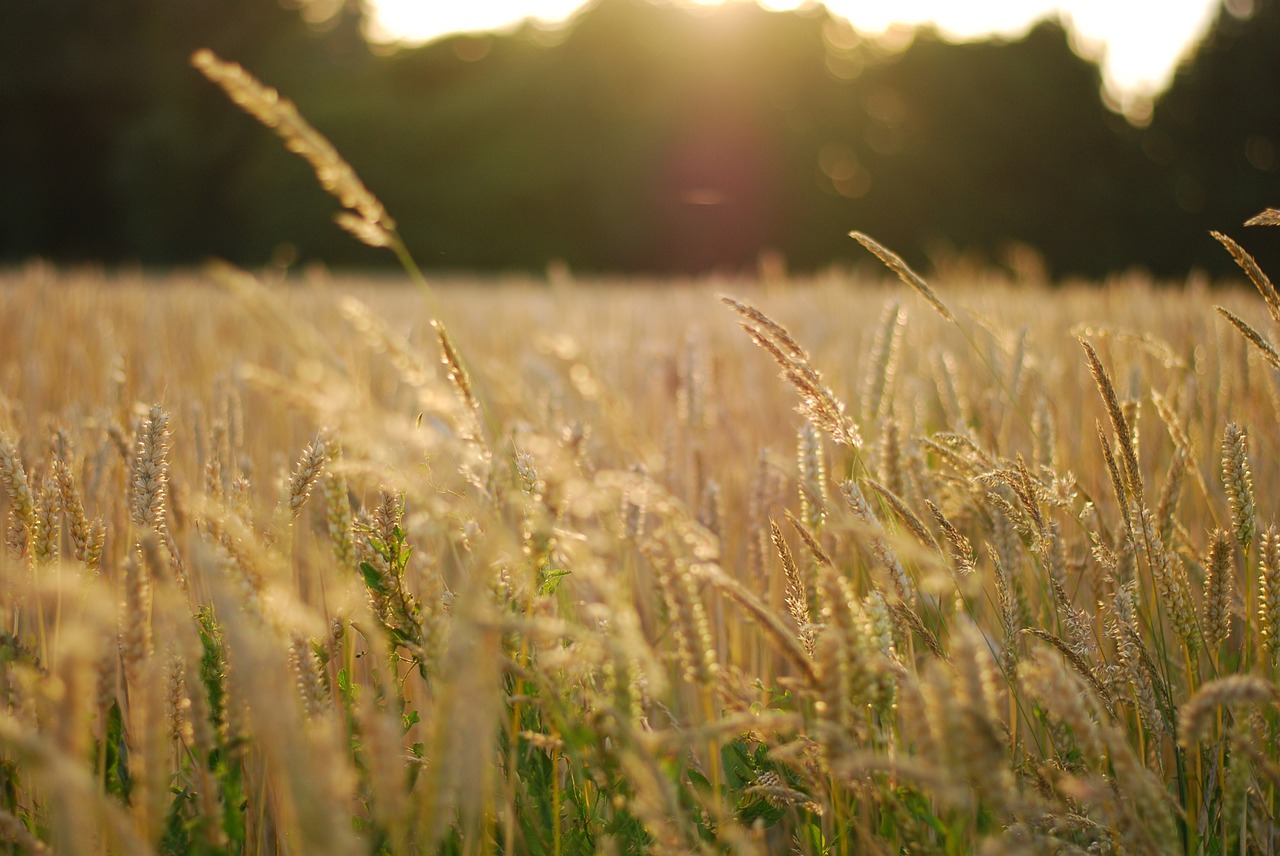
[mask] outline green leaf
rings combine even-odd
[[[687,772],[688,777],[695,789],[701,792],[707,793],[711,793],[711,785],[708,779],[698,771],[690,769]]]
[[[563,569],[553,569],[546,572],[539,585],[539,594],[545,596],[553,595],[558,588],[561,579],[566,576],[571,574],[571,571]]]
[[[732,789],[736,790],[755,780],[756,775],[751,756],[745,743],[740,739],[735,739],[721,747],[722,768],[724,772],[726,784]]]
[[[766,800],[758,795],[745,795],[737,815],[737,820],[747,826],[752,824],[759,819],[767,829],[775,825],[786,815],[786,808],[772,805]]]
[[[402,716],[402,734],[406,733],[416,724],[420,722],[420,716],[417,710],[413,710]]]
[[[199,823],[191,818],[189,808],[194,803],[194,795],[189,788],[171,788],[174,798],[168,810],[163,836],[159,846],[159,852],[163,854],[187,854],[195,852],[191,831]]]
[[[352,681],[349,672],[345,669],[341,669],[338,674],[338,686],[340,694],[349,705],[354,704],[357,698],[359,689]]]
[[[820,854],[826,854],[830,852],[830,846],[826,840],[819,824],[811,821],[802,831],[801,833],[807,841],[809,847],[809,851]]]
[[[105,792],[118,798],[123,802],[127,802],[131,791],[131,779],[128,765],[129,755],[124,735],[123,718],[118,701],[113,702],[108,712],[106,732],[103,738],[105,761],[103,785]]]
[[[362,562],[359,567],[363,575],[366,586],[373,591],[379,594],[386,594],[390,592],[383,580],[381,573],[367,562]]]

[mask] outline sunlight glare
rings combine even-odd
[[[1168,0],[1158,6],[1113,0],[977,0],[960,3],[949,0],[897,0],[891,3],[868,3],[863,0],[828,0],[826,6],[864,32],[881,33],[895,24],[933,23],[944,35],[965,40],[995,34],[1015,38],[1036,20],[1055,13],[1072,22],[1084,53],[1102,61],[1110,89],[1126,95],[1153,94],[1166,84],[1179,61],[1206,30],[1216,5],[1215,0]],[[377,41],[425,42],[448,34],[507,29],[529,19],[552,25],[566,21],[583,5],[582,0],[468,0],[464,3],[435,0],[374,0],[375,15],[370,34]],[[813,4],[811,0],[760,0],[761,7],[782,12]],[[750,0],[685,0],[694,5],[707,6]]]
[[[566,21],[583,5],[583,0],[467,0],[463,2],[450,2],[446,0],[375,0],[370,36],[376,41],[403,40],[409,42],[426,42],[446,35],[511,29],[526,19],[548,24],[557,24]]]

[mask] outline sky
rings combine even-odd
[[[944,33],[957,38],[977,38],[993,34],[1016,36],[1036,20],[1054,12],[1071,21],[1085,55],[1101,58],[1108,87],[1121,101],[1154,94],[1166,85],[1179,60],[1207,30],[1218,0],[1058,0],[827,0],[826,6],[864,32],[882,32],[894,23],[916,24],[933,21]],[[376,15],[372,36],[379,40],[429,41],[447,34],[508,28],[529,17],[548,24],[566,21],[582,4],[582,0],[374,0]],[[762,0],[763,7],[780,10],[798,7],[803,0]],[[741,0],[688,0],[700,6]]]

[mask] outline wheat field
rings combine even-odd
[[[1159,288],[1136,281],[1059,289],[995,282],[933,286],[930,300],[897,283],[836,276],[766,288],[746,281],[441,283],[432,295],[393,281],[257,276],[224,268],[160,278],[28,267],[0,283],[0,466],[4,483],[3,834],[16,852],[569,853],[604,852],[1270,852],[1276,839],[1276,665],[1280,550],[1267,499],[1280,490],[1267,450],[1279,403],[1273,367],[1214,305],[1265,331],[1268,302],[1245,289]]]
[[[883,278],[834,274],[798,282],[702,281],[424,281],[383,206],[289,102],[206,51],[193,62],[313,166],[349,233],[400,258],[407,280],[249,273],[224,266],[164,276],[32,266],[0,274],[0,608],[0,844],[17,853],[399,854],[772,853],[1276,853],[1280,802],[1280,534],[1273,527],[1280,472],[1269,453],[1280,411],[1280,295],[1239,244],[1217,235],[1256,289],[1118,279],[1101,285],[1060,287],[962,275],[925,282],[872,237],[852,235],[885,265]]]

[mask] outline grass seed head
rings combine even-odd
[[[154,405],[140,425],[136,437],[132,468],[130,509],[133,522],[137,525],[160,531],[165,527],[165,500],[169,471],[168,455],[170,443],[169,416],[159,405]]]
[[[0,433],[0,481],[6,490],[13,512],[10,529],[7,535],[9,547],[18,556],[26,553],[30,537],[30,533],[36,522],[35,503],[17,447],[4,435]]]
[[[1273,661],[1280,655],[1280,535],[1273,527],[1261,537],[1257,603],[1257,613],[1259,633],[1263,648]]]
[[[952,323],[956,323],[956,318],[927,283],[917,274],[897,255],[873,239],[861,232],[856,231],[849,233],[852,237],[875,255],[906,284],[921,294],[941,316]]]
[[[1204,618],[1203,633],[1207,644],[1212,651],[1228,639],[1230,629],[1230,617],[1234,578],[1233,547],[1227,535],[1220,530],[1215,530],[1211,538],[1204,583]]]
[[[1222,443],[1222,472],[1223,484],[1229,499],[1235,538],[1242,550],[1247,554],[1256,528],[1253,480],[1249,465],[1246,432],[1233,422],[1229,422],[1225,428]]]
[[[290,480],[288,503],[292,515],[295,519],[301,512],[302,507],[310,497],[313,487],[323,471],[328,452],[323,435],[319,436],[307,445],[298,461]]]
[[[1181,709],[1178,730],[1179,743],[1185,747],[1191,747],[1204,738],[1213,722],[1213,715],[1218,708],[1244,704],[1273,704],[1280,700],[1280,693],[1274,684],[1258,676],[1245,674],[1235,674],[1206,683]]]
[[[826,518],[826,467],[820,438],[812,423],[806,420],[799,432],[797,443],[798,481],[801,518],[810,531],[819,532]]]
[[[395,224],[379,200],[364,186],[351,167],[339,154],[332,144],[303,118],[293,103],[281,97],[277,91],[262,84],[238,64],[225,61],[208,49],[200,49],[192,55],[191,62],[205,77],[220,87],[235,104],[277,134],[284,142],[287,149],[303,157],[312,167],[321,186],[349,210],[338,215],[337,223],[359,239],[374,247],[392,246]]]

